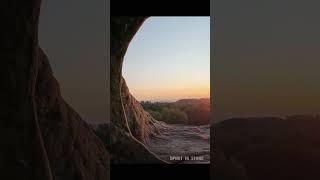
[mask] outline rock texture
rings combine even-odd
[[[39,180],[102,180],[109,179],[109,174],[108,153],[93,131],[65,101],[61,97],[59,85],[53,76],[49,63],[45,55],[38,47],[38,21],[40,5],[40,0],[25,1],[7,0],[1,4],[2,29],[5,33],[1,33],[1,48],[0,55],[1,59],[0,74],[1,82],[2,86],[0,96],[0,118],[1,122],[0,131],[0,179]]]
[[[122,65],[124,56],[131,40],[146,18],[147,17],[111,17],[111,62],[110,74],[111,78],[110,82],[111,86],[110,92],[111,96],[111,113],[110,136],[111,136],[110,143],[110,150],[112,154],[112,163],[166,163],[149,150],[146,145],[150,136],[159,132],[160,126],[150,115],[146,113],[130,93],[122,76]]]
[[[105,148],[98,138],[93,130],[61,97],[59,85],[55,78],[52,76],[52,72],[47,58],[43,51],[39,50],[39,72],[37,82],[36,97],[36,101],[38,108],[38,117],[43,139],[54,178],[57,179],[81,179],[85,180],[94,179],[105,179],[108,177],[109,165],[109,159]]]
[[[112,155],[112,163],[169,163],[168,154],[179,153],[179,150],[192,153],[204,153],[206,157],[206,164],[209,160],[209,138],[204,138],[197,136],[195,130],[200,130],[196,128],[176,127],[169,127],[166,123],[155,120],[150,114],[146,112],[140,104],[131,94],[122,75],[122,65],[124,56],[131,40],[147,17],[111,17],[111,75],[111,92],[111,103],[110,143],[108,148]],[[192,146],[199,146],[200,149],[189,147]],[[178,141],[170,141],[175,138],[178,138]],[[159,141],[159,137],[164,140]]]
[[[121,96],[122,94],[122,100],[124,107],[124,112],[125,112],[128,124],[130,130],[132,135],[138,140],[142,142],[147,145],[149,144],[150,140],[150,138],[156,136],[160,135],[162,130],[165,128],[165,124],[154,119],[149,113],[145,111],[138,101],[131,95],[124,79],[123,77],[121,82],[122,84]]]
[[[187,164],[210,164],[210,138],[209,133],[210,129],[209,125],[197,126],[188,125],[180,124],[181,125],[175,124],[176,125],[169,124],[165,124],[166,128],[161,132],[161,134],[152,139],[148,145],[148,147],[160,157],[165,160],[176,163]],[[169,158],[173,156],[182,156],[183,159],[177,161]],[[190,158],[189,160],[185,159],[186,155]]]

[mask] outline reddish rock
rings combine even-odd
[[[150,136],[158,131],[159,128],[157,124],[142,108],[130,93],[122,76],[122,69],[123,59],[129,44],[133,37],[140,27],[146,18],[147,17],[111,17],[111,42],[110,77],[111,77],[110,82],[111,86],[110,90],[111,98],[110,102],[111,106],[110,142],[110,146],[109,150],[112,155],[112,163],[166,163],[159,158],[147,148],[147,142]]]
[[[53,76],[47,59],[43,52],[39,50],[37,34],[40,4],[39,0],[26,1],[6,0],[1,4],[1,25],[3,32],[1,35],[1,48],[0,55],[1,59],[0,74],[1,82],[2,86],[0,96],[0,118],[1,122],[0,131],[0,150],[0,179],[21,180],[101,180],[109,179],[109,162],[108,153],[93,131],[65,101],[61,97],[59,85]]]
[[[52,75],[52,72],[46,55],[40,49],[39,58],[39,70],[36,93],[36,100],[38,108],[38,117],[43,139],[54,178],[59,179],[82,179],[87,180],[100,179],[102,180],[108,178],[109,174],[109,160],[107,151],[100,140],[95,134],[94,130],[83,120],[81,118],[77,112],[76,112],[62,99],[58,82],[56,80]]]

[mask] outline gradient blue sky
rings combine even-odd
[[[139,100],[170,100],[184,98],[190,98],[209,97],[210,93],[210,17],[151,17],[146,20],[133,39],[130,44],[126,54],[123,66],[123,75],[132,94]]]

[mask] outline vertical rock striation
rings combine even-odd
[[[111,87],[110,91],[111,97],[111,105],[110,144],[110,149],[113,157],[112,160],[113,163],[166,163],[160,159],[153,153],[146,146],[151,135],[159,132],[161,124],[156,122],[148,113],[146,113],[134,97],[130,93],[122,76],[122,69],[123,59],[129,44],[135,34],[147,17],[111,17],[111,69]]]
[[[38,47],[38,20],[41,0],[24,1],[10,0],[6,0],[2,3],[0,12],[2,19],[1,47],[0,56],[1,58],[0,75],[2,86],[0,96],[0,118],[1,122],[0,131],[0,179],[39,180],[102,180],[109,179],[109,157],[108,153],[94,132],[62,98],[60,92],[59,84],[53,76],[48,60],[45,55]]]

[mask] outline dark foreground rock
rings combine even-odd
[[[86,180],[93,179],[105,179],[108,177],[109,163],[108,153],[100,140],[95,134],[94,130],[84,121],[81,118],[62,98],[60,93],[59,86],[56,80],[52,75],[52,72],[45,54],[40,49],[39,58],[39,72],[36,93],[36,101],[38,109],[38,114],[39,124],[50,164],[56,179],[82,179]]]
[[[320,117],[309,115],[296,115],[283,118],[264,117],[256,118],[236,118],[223,121],[213,125],[211,132],[213,138],[212,149],[216,152],[213,157],[214,165],[212,169],[217,179],[237,179],[251,179],[268,180],[272,179],[276,180],[288,179],[292,180],[309,179],[319,179],[320,175],[319,169],[320,165],[320,134],[319,130],[320,124]]]
[[[103,147],[102,143],[92,130],[68,104],[61,97],[59,85],[52,73],[48,60],[43,52],[39,49],[38,42],[38,20],[41,1],[37,0],[28,1],[6,0],[1,3],[1,24],[2,30],[0,43],[1,47],[0,56],[1,60],[0,73],[1,88],[0,97],[0,118],[1,122],[0,131],[0,179],[21,180],[102,180],[109,179],[109,156],[107,150]]]

